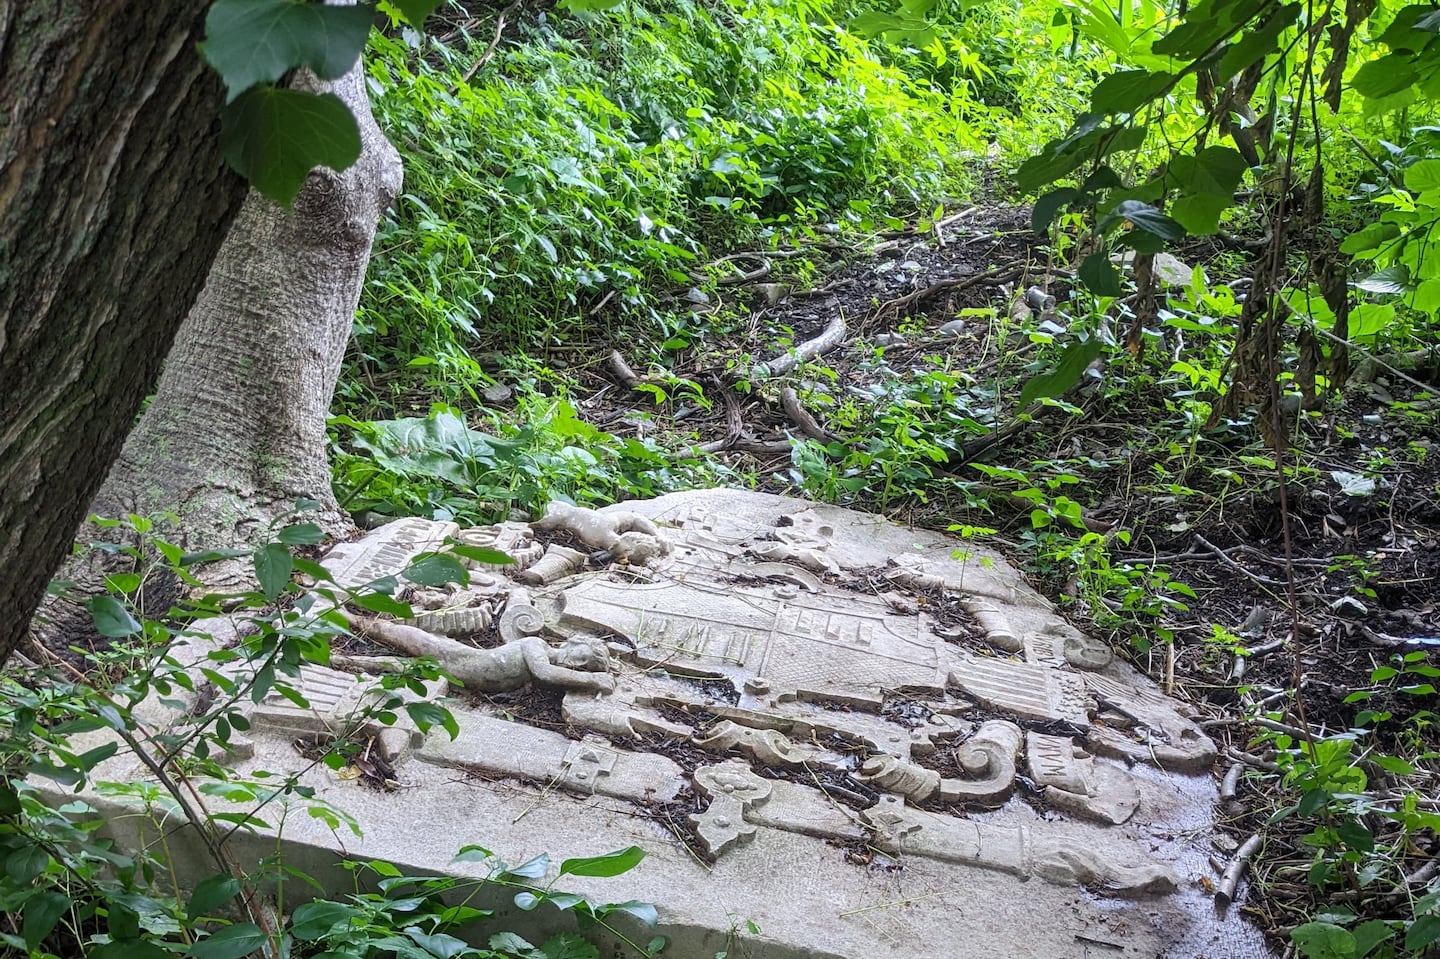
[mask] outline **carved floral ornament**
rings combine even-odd
[[[562,687],[564,717],[582,739],[475,714],[471,734],[454,743],[433,732],[411,758],[557,783],[573,792],[661,802],[690,789],[707,803],[690,820],[706,856],[725,856],[767,827],[868,844],[893,855],[909,854],[1126,895],[1169,892],[1178,884],[1174,872],[1117,831],[1144,806],[1139,763],[1167,773],[1203,773],[1215,758],[1214,746],[1175,703],[1063,620],[1002,563],[958,561],[938,533],[915,549],[916,533],[874,517],[755,494],[711,491],[595,511],[554,503],[541,521],[460,531],[452,524],[405,519],[334,551],[326,564],[346,586],[396,572],[412,556],[454,538],[507,551],[517,566],[479,569],[466,591],[416,597],[429,608],[407,624],[352,617],[357,629],[406,654],[435,656],[461,684],[482,692],[539,684]],[[1043,821],[1005,825],[965,818],[966,804],[993,807],[1024,800],[1100,831],[1108,841],[1090,843],[1051,834]],[[977,626],[977,639],[952,642],[930,613],[938,596],[960,604]],[[706,758],[690,771],[641,745],[659,736]],[[504,642],[486,650],[446,636],[480,634],[494,626]],[[889,708],[895,699],[912,704],[903,716]]]

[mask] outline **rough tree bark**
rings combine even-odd
[[[15,650],[52,574],[70,549],[71,539],[146,396],[245,193],[244,182],[222,163],[217,127],[224,91],[196,53],[206,5],[198,0],[121,4],[85,0],[0,0],[0,665]]]
[[[348,341],[380,215],[400,190],[401,158],[375,124],[368,102],[361,63],[330,84],[303,75],[292,85],[339,96],[356,116],[363,137],[361,158],[343,173],[321,168],[312,172],[289,212],[252,190],[216,257],[209,278],[176,339],[154,398],[128,439],[91,508],[91,515],[109,516],[174,514],[156,526],[157,535],[190,549],[254,546],[301,499],[317,500],[320,508],[302,517],[339,536],[354,529],[333,495],[327,459],[326,419]],[[51,646],[83,643],[93,633],[87,611],[71,604],[51,600],[36,624],[36,634]],[[238,587],[249,570],[243,563],[218,563],[196,572],[209,587]],[[62,577],[88,588],[105,556],[81,555],[66,564]],[[164,581],[148,585],[147,604],[166,609],[173,598]],[[80,539],[114,539],[114,531],[81,530]]]

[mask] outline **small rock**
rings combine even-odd
[[[768,306],[775,306],[788,295],[789,289],[786,285],[778,283],[758,283],[752,288]]]
[[[900,268],[905,271],[912,273],[918,273],[924,268],[918,261],[912,260],[906,260],[900,264]]]
[[[1358,618],[1366,615],[1368,611],[1366,605],[1359,600],[1351,596],[1344,596],[1334,601],[1330,605],[1331,610],[1339,615]]]
[[[960,319],[956,319],[947,322],[938,328],[938,332],[943,335],[957,337],[962,336],[966,329],[966,324],[964,320]]]
[[[877,335],[874,339],[876,345],[884,347],[901,347],[905,346],[907,341],[903,335],[893,332],[885,332]]]
[[[513,395],[513,388],[508,385],[501,383],[498,383],[486,386],[481,390],[481,395],[484,400],[489,403],[500,403],[509,400]]]
[[[697,287],[692,287],[686,291],[683,298],[689,303],[697,305],[707,305],[711,302],[711,298],[705,293]]]
[[[1175,287],[1186,287],[1190,284],[1193,272],[1192,268],[1171,254],[1162,252],[1155,255],[1153,262],[1153,274],[1157,281],[1163,285]]]

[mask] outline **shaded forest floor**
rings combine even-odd
[[[1017,417],[1016,395],[1077,332],[1118,337],[1100,317],[1078,315],[1067,271],[1051,270],[1022,209],[967,210],[934,229],[891,236],[865,256],[830,247],[828,265],[800,274],[790,269],[791,251],[733,257],[714,265],[718,293],[676,292],[693,316],[662,344],[633,339],[570,344],[547,362],[568,380],[581,417],[614,435],[691,439],[761,489],[833,500],[925,526],[957,530],[1005,553],[1081,627],[1112,640],[1172,694],[1196,705],[1222,751],[1216,779],[1229,775],[1216,851],[1220,867],[1249,835],[1264,836],[1242,909],[1279,937],[1337,901],[1363,916],[1399,916],[1411,890],[1365,877],[1365,863],[1383,856],[1395,875],[1426,880],[1434,870],[1435,752],[1433,670],[1440,638],[1440,401],[1423,374],[1366,373],[1311,412],[1289,401],[1289,448],[1277,458],[1250,422],[1207,423],[1213,384],[1224,376],[1226,320],[1248,268],[1242,253],[1217,242],[1181,252],[1185,267],[1202,267],[1206,282],[1162,300],[1160,320],[1181,319],[1142,333],[1143,351],[1092,369],[1062,403]],[[835,346],[784,371],[786,351],[828,333]],[[1313,764],[1293,759],[1308,734],[1348,745],[1321,748]],[[1369,782],[1339,782],[1324,758],[1337,753]],[[1034,295],[1032,308],[1018,306],[1031,286],[1057,299],[1056,307]],[[1365,801],[1332,817],[1333,807],[1356,793]],[[1305,802],[1300,816],[1272,817]]]

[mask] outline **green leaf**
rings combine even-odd
[[[1401,236],[1401,230],[1398,225],[1391,223],[1373,223],[1350,235],[1340,245],[1340,252],[1360,258],[1373,259],[1375,254],[1382,252]]]
[[[1440,189],[1440,159],[1423,159],[1405,168],[1403,178],[1406,189],[1413,193],[1418,194],[1431,190]]]
[[[1350,932],[1339,926],[1324,922],[1310,922],[1296,927],[1291,933],[1291,937],[1301,955],[1311,959],[1342,959],[1356,955],[1356,939]]]
[[[1371,293],[1394,295],[1406,293],[1411,290],[1409,269],[1402,263],[1396,263],[1355,282],[1353,287]]]
[[[608,904],[602,908],[605,913],[621,912],[631,915],[650,927],[656,926],[658,922],[658,911],[653,904],[636,900],[621,903]]]
[[[390,596],[382,593],[366,593],[352,597],[351,603],[371,611],[394,616],[401,619],[413,617],[414,613],[410,604],[397,600]]]
[[[1298,3],[1284,6],[1274,10],[1259,24],[1249,23],[1238,39],[1231,42],[1221,57],[1216,76],[1229,77],[1238,75],[1253,64],[1278,51],[1280,44],[1280,35],[1295,23],[1302,8]]]
[[[194,943],[185,954],[197,959],[240,959],[261,948],[266,944],[268,937],[255,923],[238,923],[222,928],[209,936]]]
[[[274,602],[289,583],[293,568],[293,558],[288,548],[278,543],[270,543],[259,548],[254,555],[255,572],[263,593],[269,602]]]
[[[337,79],[346,73],[356,62],[368,38],[375,12],[372,5],[334,6],[300,0],[214,0],[206,19],[206,39],[200,46],[203,56],[220,74],[228,89],[228,103],[255,84],[274,84],[296,67],[306,66],[322,79]]]
[[[431,955],[443,959],[452,959],[469,948],[468,943],[461,939],[444,933],[427,933],[417,926],[411,926],[404,929],[404,933]]]
[[[433,11],[441,5],[442,0],[389,0],[393,5],[404,17],[409,24],[418,30],[423,28],[424,22]],[[613,0],[615,4],[620,0]]]
[[[514,565],[517,560],[502,551],[490,548],[473,546],[461,543],[451,542],[446,545],[446,551],[473,561],[498,566]]]
[[[1404,944],[1406,950],[1418,954],[1423,950],[1440,940],[1440,916],[1428,915],[1417,918],[1406,933]]]
[[[562,0],[556,5],[563,9],[575,12],[603,12],[620,5],[623,0]]]
[[[1099,340],[1072,342],[1066,349],[1052,371],[1032,377],[1024,386],[1019,396],[1018,407],[1021,411],[1040,398],[1060,398],[1078,383],[1089,365],[1099,356],[1103,346]]]
[[[1393,938],[1395,931],[1388,923],[1382,920],[1371,920],[1357,926],[1352,932],[1356,942],[1356,959],[1362,959],[1373,951],[1376,946]]]
[[[68,896],[49,890],[40,890],[28,892],[22,911],[23,922],[22,929],[25,944],[29,950],[35,951],[37,947],[49,934],[73,902]]]
[[[893,15],[874,10],[867,10],[851,18],[846,24],[846,30],[850,33],[870,39],[891,31],[903,29],[905,25],[905,21]]]
[[[358,159],[361,151],[360,129],[348,107],[333,93],[315,94],[302,91],[262,86],[249,89],[222,111],[221,145],[227,162],[256,189],[279,204],[289,206],[312,170],[321,165],[337,171],[346,169]],[[340,7],[316,7],[320,9],[348,9]]]
[[[1129,223],[1133,229],[1145,232],[1172,243],[1177,243],[1185,239],[1186,233],[1181,225],[1148,203],[1138,200],[1124,200],[1102,218],[1099,225],[1102,231],[1121,221]]]
[[[449,709],[431,702],[415,702],[405,704],[405,710],[411,719],[422,733],[427,732],[435,725],[440,725],[449,733],[452,741],[457,738],[460,732],[458,722]]]
[[[640,847],[633,845],[620,850],[594,857],[570,858],[561,862],[559,876],[570,875],[596,877],[613,877],[624,873],[634,868],[646,856],[646,852]]]
[[[276,536],[276,542],[292,546],[305,545],[315,545],[321,543],[325,537],[325,533],[318,525],[311,523],[300,523],[287,526],[280,530]]]
[[[17,883],[26,884],[45,871],[51,860],[49,853],[38,845],[31,844],[12,851],[5,861],[5,874]]]
[[[506,871],[505,876],[510,878],[539,879],[543,878],[548,870],[550,863],[548,854],[542,853],[518,866]]]
[[[1107,254],[1103,251],[1090,254],[1082,262],[1077,272],[1077,276],[1085,287],[1097,296],[1116,297],[1123,293],[1121,276]]]
[[[18,794],[8,777],[0,777],[0,816],[19,816],[22,810]]]
[[[107,591],[127,594],[132,593],[140,588],[143,578],[137,573],[130,572],[109,575],[104,578]]]
[[[1065,205],[1079,196],[1080,192],[1074,188],[1061,188],[1045,194],[1036,200],[1032,209],[1032,230],[1037,233],[1044,233],[1057,214]]]
[[[1145,142],[1146,128],[1137,125],[1101,126],[1102,117],[1094,114],[1085,114],[1077,119],[1066,137],[1048,142],[1037,155],[1022,163],[1016,174],[1017,184],[1023,192],[1033,192],[1087,163],[1096,162],[1113,152],[1137,149]]]
[[[86,959],[174,959],[175,954],[148,940],[126,939],[86,947]]]
[[[361,915],[360,911],[341,903],[321,900],[309,902],[298,907],[292,915],[290,932],[297,939],[304,941],[318,940],[331,931],[337,924],[348,923],[353,918]]]
[[[1417,77],[1412,64],[1412,58],[1407,55],[1393,53],[1362,64],[1351,80],[1351,87],[1367,99],[1381,99],[1409,88]]]
[[[1095,113],[1118,114],[1133,114],[1138,108],[1164,93],[1174,83],[1174,77],[1166,73],[1155,73],[1145,70],[1127,70],[1113,73],[1101,80],[1093,89],[1091,95],[1091,108]]]
[[[1419,312],[1433,314],[1440,310],[1440,279],[1429,279],[1419,284],[1409,300],[1409,306]]]
[[[1236,149],[1223,146],[1210,146],[1194,155],[1177,156],[1167,164],[1165,177],[1167,182],[1178,186],[1186,192],[1203,193],[1233,194],[1240,184],[1247,169],[1246,161]]]
[[[541,953],[548,959],[598,959],[600,954],[597,948],[576,933],[560,933],[546,940],[541,949]]]
[[[1218,232],[1222,214],[1235,204],[1230,194],[1206,193],[1197,193],[1179,197],[1170,206],[1170,211],[1177,223],[1190,235],[1212,235]]]
[[[197,884],[191,895],[187,908],[187,916],[192,921],[202,916],[213,915],[217,909],[239,894],[243,887],[240,879],[228,874],[210,876]]]
[[[1367,854],[1373,851],[1375,847],[1375,838],[1371,831],[1358,821],[1351,819],[1342,819],[1336,823],[1336,835],[1351,849]]]
[[[141,632],[142,626],[125,608],[118,600],[108,595],[101,595],[90,598],[86,605],[91,614],[97,631],[100,635],[111,638],[120,638]]]
[[[464,584],[469,581],[468,570],[453,556],[441,553],[430,553],[420,557],[401,573],[402,577],[417,584],[425,586],[440,586],[453,582]]]
[[[529,942],[513,932],[505,931],[491,935],[487,943],[490,949],[495,951],[513,953],[519,955],[524,955],[534,950],[534,946]]]

